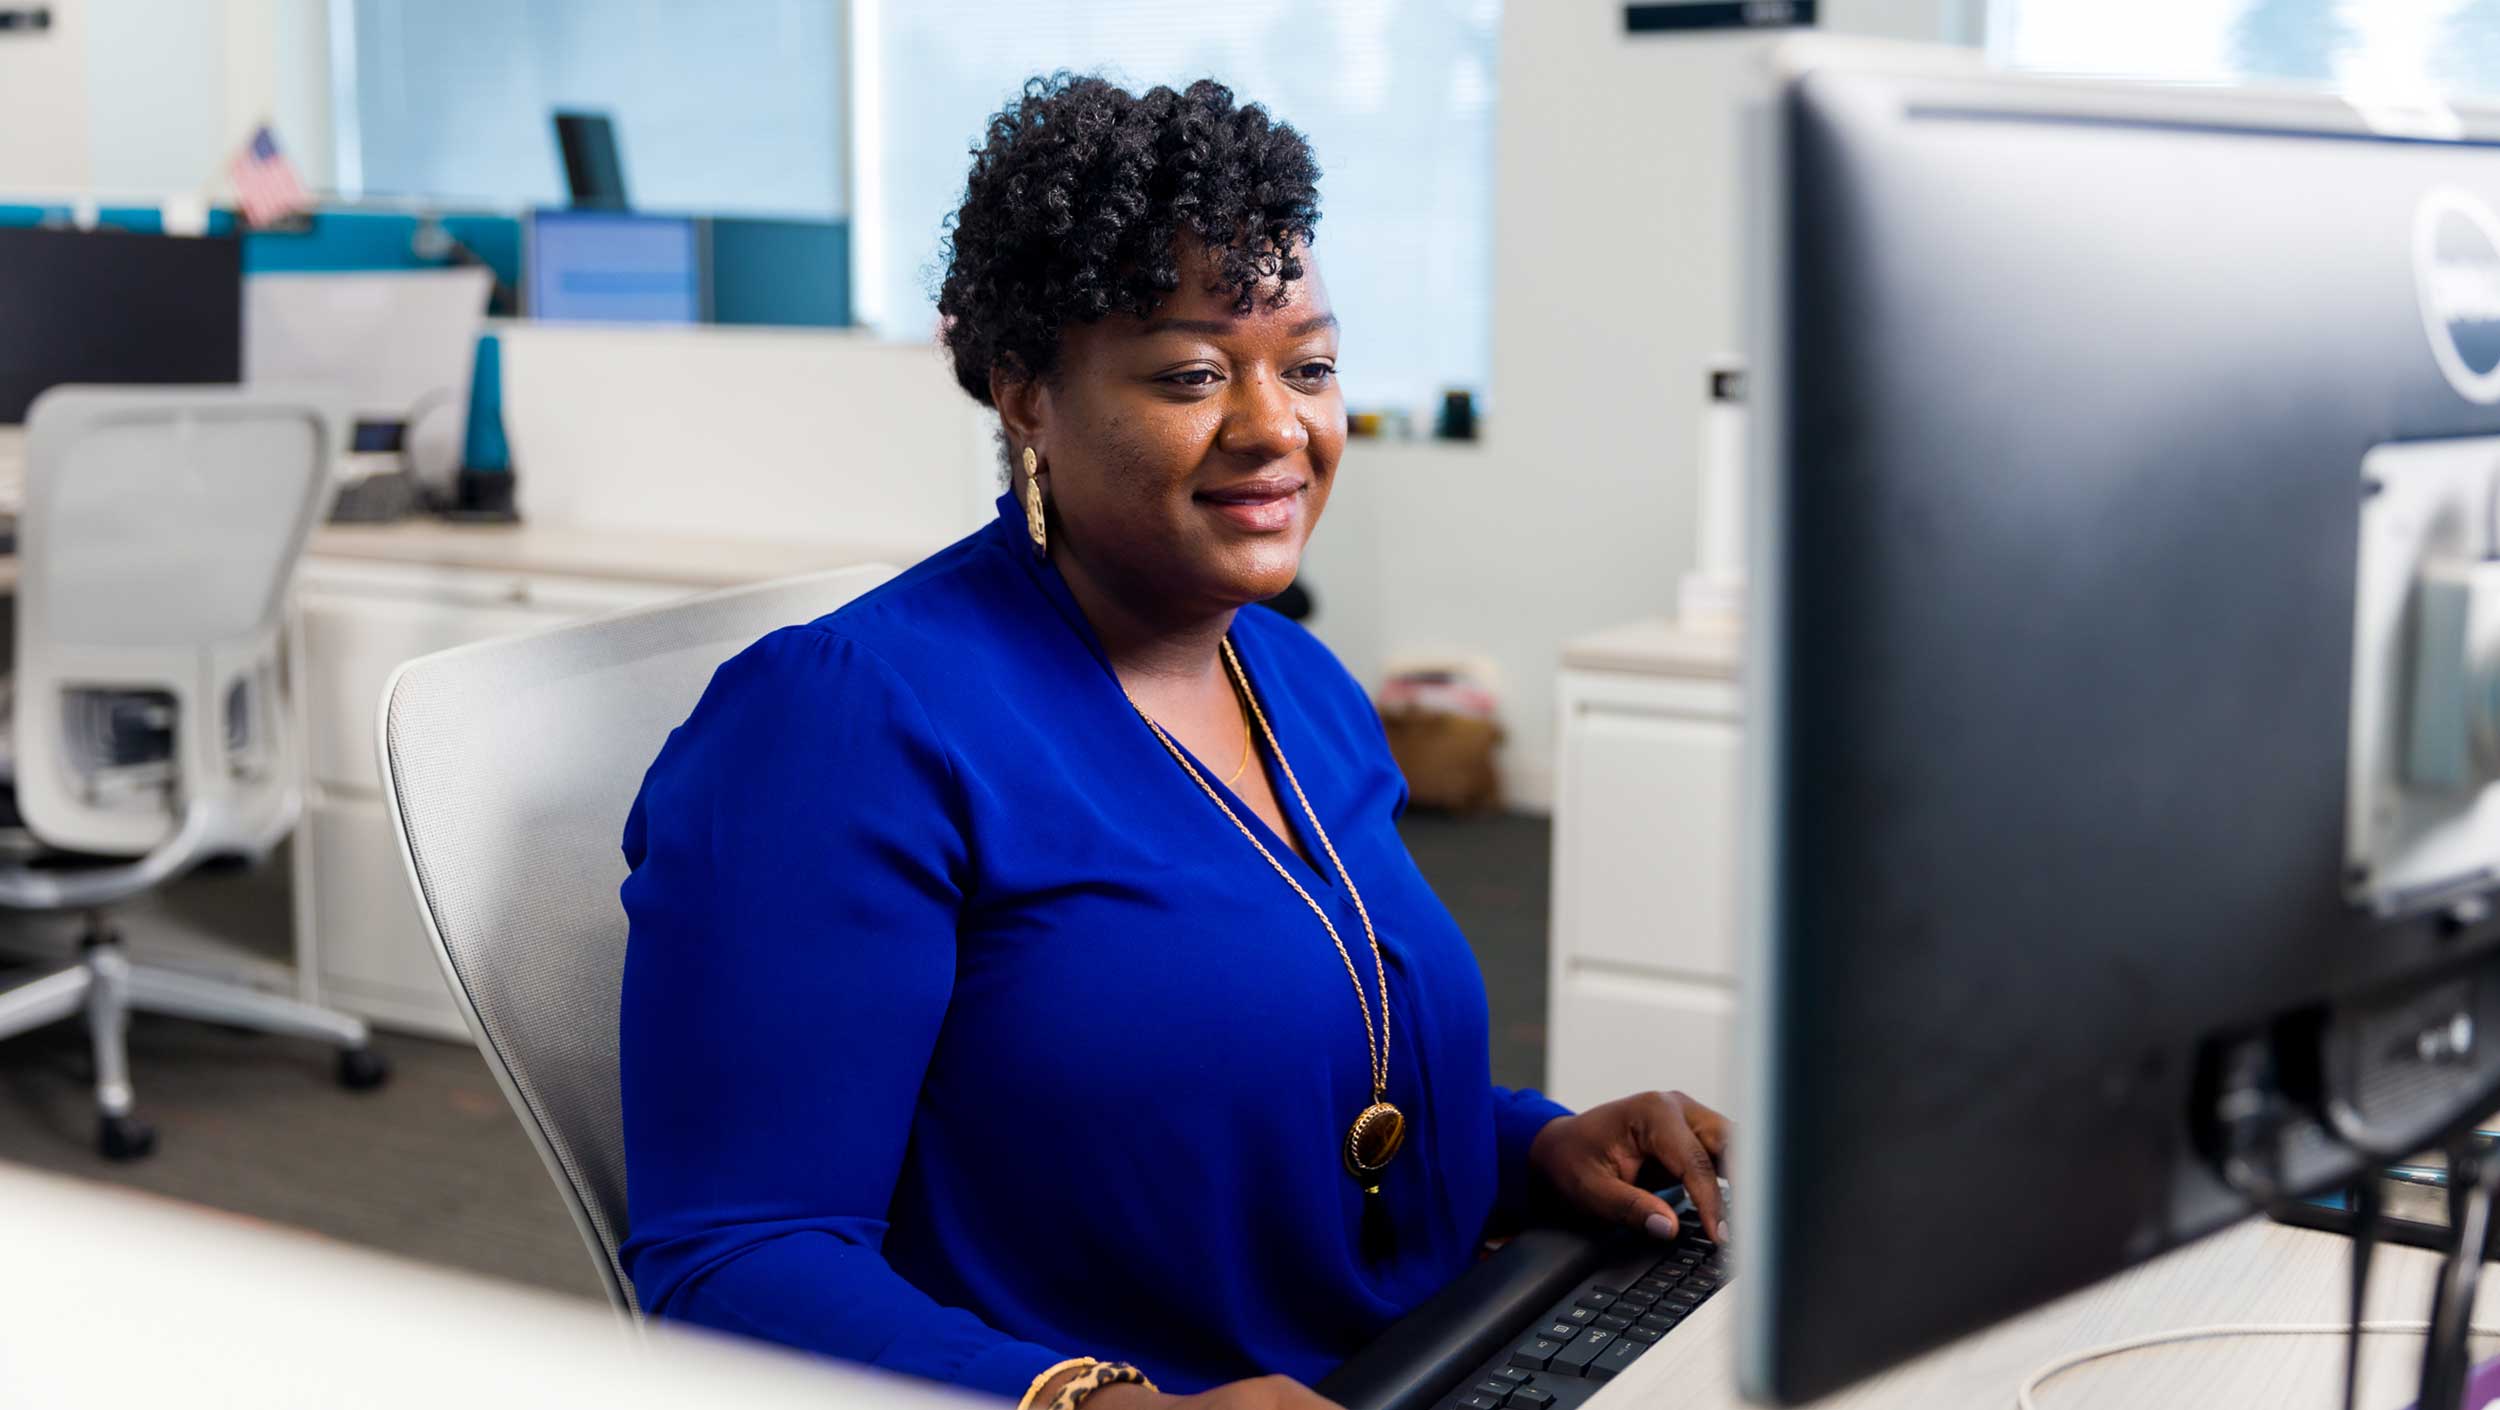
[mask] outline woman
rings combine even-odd
[[[1672,1237],[1674,1214],[1627,1180],[1649,1156],[1692,1183],[1712,1234],[1727,1123],[1679,1095],[1645,1094],[1579,1114],[1489,1082],[1485,993],[1471,953],[1398,839],[1404,789],[1367,697],[1321,644],[1257,603],[1286,587],[1331,490],[1345,436],[1334,318],[1311,251],[1318,171],[1302,137],[1212,82],[1133,95],[1095,78],[1034,81],[976,152],[940,302],[958,380],[1000,416],[1012,477],[995,522],[822,620],[773,633],[727,664],[653,766],[630,818],[622,1061],[632,1229],[622,1253],[648,1311],[1047,1404],[1138,1410],[1195,1391],[1194,1406],[1320,1405],[1303,1387],[1465,1268],[1486,1228],[1541,1194]],[[1133,1362],[1150,1384],[1083,1361]]]

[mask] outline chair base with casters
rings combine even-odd
[[[133,1012],[180,1017],[264,1033],[315,1039],[337,1047],[337,1079],[350,1090],[372,1090],[387,1081],[387,1064],[370,1046],[370,1030],[362,1020],[283,996],[131,961],[107,918],[106,908],[180,875],[212,857],[236,855],[216,845],[223,831],[215,808],[194,808],[165,844],[133,862],[76,870],[29,866],[0,867],[0,910],[84,913],[85,926],[78,963],[0,991],[0,1040],[83,1015],[93,1048],[98,1151],[109,1160],[146,1157],[154,1148],[154,1130],[133,1115],[134,1094],[129,1072],[125,1032]]]

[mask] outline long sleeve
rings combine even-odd
[[[621,1004],[620,1060],[631,1230],[621,1253],[647,1312],[1014,1397],[1062,1354],[1003,1335],[967,1311],[943,1306],[897,1273],[880,1251],[922,1084],[954,984],[958,915],[968,868],[954,765],[909,687],[870,650],[821,627],[778,631],[728,663],[653,765],[626,828],[628,943]]]
[[[1493,1093],[1497,1186],[1495,1198],[1495,1217],[1515,1221],[1529,1209],[1533,1173],[1529,1165],[1529,1152],[1536,1135],[1551,1120],[1572,1114],[1568,1109],[1530,1088],[1510,1089],[1495,1084]]]

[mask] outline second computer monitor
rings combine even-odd
[[[542,210],[531,213],[527,224],[526,300],[528,316],[538,320],[680,324],[703,321],[707,314],[701,224],[695,218],[608,212]]]
[[[62,383],[147,384],[232,384],[243,377],[241,243],[233,237],[182,238],[111,231],[0,228],[0,426],[20,423],[37,394]]]

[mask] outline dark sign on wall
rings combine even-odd
[[[1635,34],[1727,29],[1758,29],[1809,26],[1815,23],[1817,0],[1670,0],[1666,3],[1634,3],[1625,5],[1626,32]]]

